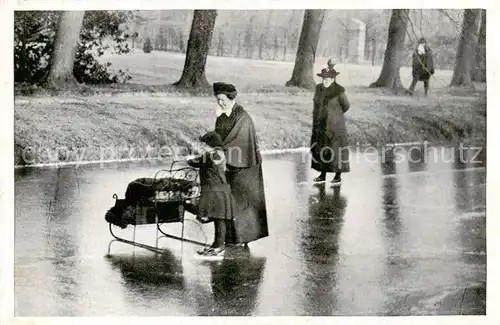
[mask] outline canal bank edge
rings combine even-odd
[[[116,113],[111,113],[110,108],[100,108],[105,99],[100,98],[93,102],[74,103],[68,102],[58,107],[52,104],[71,100],[63,98],[50,99],[45,98],[39,103],[25,106],[15,103],[14,167],[28,166],[70,165],[147,160],[148,156],[143,154],[147,148],[167,147],[171,152],[180,154],[162,156],[169,159],[173,156],[185,156],[196,153],[196,139],[204,129],[209,129],[213,122],[212,116],[199,116],[198,108],[194,106],[180,121],[177,113],[169,111],[169,106],[154,119],[143,107],[133,109],[129,107],[131,103],[123,102]],[[370,103],[360,103],[361,107],[351,109],[346,115],[350,147],[371,146],[378,148],[387,145],[430,143],[466,143],[473,146],[486,146],[486,103],[481,100],[463,103],[458,100],[444,108],[440,102],[428,105],[398,102],[379,102],[371,108]],[[286,112],[276,107],[260,107],[251,111],[256,125],[261,152],[286,152],[290,150],[302,150],[309,145],[311,128],[310,110]],[[264,120],[263,115],[271,114],[275,121]],[[139,155],[134,156],[129,153],[138,148]],[[68,116],[68,110],[76,116]],[[52,111],[46,114],[49,105]],[[125,152],[118,151],[123,147]],[[133,113],[138,115],[126,116]]]

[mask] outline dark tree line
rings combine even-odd
[[[274,44],[273,56],[277,57],[279,50],[279,37],[269,38],[269,26],[271,19],[270,13],[265,29],[255,33],[252,18],[244,34],[236,33],[236,42],[227,42],[222,33],[217,34],[218,41],[215,48],[211,47],[217,14],[217,10],[195,10],[187,44],[184,68],[181,76],[175,86],[193,88],[205,88],[209,86],[205,73],[206,60],[211,50],[223,56],[229,44],[231,52],[234,43],[238,54],[245,50],[247,57],[253,58],[256,43],[259,58],[263,58],[266,45]],[[486,62],[486,11],[478,9],[465,9],[453,76],[451,85],[471,87],[473,80],[485,80]],[[85,12],[64,12],[61,16],[55,42],[49,79],[49,83],[55,87],[66,87],[76,84],[73,72],[74,59]],[[326,10],[305,10],[296,54],[295,65],[290,79],[285,85],[314,89],[313,65],[315,60],[319,38]],[[409,19],[409,9],[393,9],[389,25],[383,66],[379,77],[371,86],[398,89],[403,88],[399,73]],[[288,46],[288,38],[285,30],[285,56]],[[169,47],[164,44],[158,46]]]
[[[249,12],[243,21],[242,14],[237,11],[223,12],[218,17],[210,46],[209,55],[227,57],[237,57],[251,59],[278,60],[291,61],[295,59],[304,10],[289,11]],[[365,51],[360,58],[375,65],[382,64],[387,40],[387,34],[391,13],[390,9],[383,10],[364,10],[336,11],[326,10],[325,17],[316,53],[316,56],[331,57],[338,62],[349,62],[351,54],[349,50],[350,30],[349,21],[354,17],[360,17],[366,23],[365,44]],[[405,44],[405,51],[402,57],[402,65],[411,64],[411,55],[416,39],[420,36],[425,36],[434,49],[435,57],[434,63],[437,68],[453,69],[456,50],[458,42],[458,30],[460,23],[446,18],[437,10],[410,10],[410,15]],[[154,50],[184,53],[189,34],[186,24],[174,19],[179,15],[169,11],[164,14],[163,20],[152,23],[141,24],[141,36],[136,43],[138,48],[142,48],[146,37],[153,41]],[[441,35],[434,35],[427,30],[430,26],[452,28],[451,32],[440,30]],[[449,15],[448,11],[442,11]]]
[[[185,37],[184,33],[182,29],[177,30],[177,29],[170,27],[160,27],[159,32],[156,36],[154,40],[154,45],[152,49],[162,51],[168,51],[185,52],[186,50],[185,41]]]
[[[213,31],[213,35],[209,49],[209,55],[225,57],[240,57],[250,59],[277,60],[288,60],[293,55],[298,43],[299,33],[291,33],[288,27],[270,28],[270,26],[257,28],[251,19],[250,22],[246,28],[240,28],[228,33],[221,29]],[[182,28],[170,27],[160,27],[156,37],[153,49],[159,51],[186,52],[186,39]],[[271,14],[267,20],[271,21]]]

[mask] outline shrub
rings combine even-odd
[[[113,75],[108,69],[110,63],[101,64],[96,60],[101,56],[108,50],[120,54],[131,52],[128,43],[129,37],[125,24],[131,17],[131,12],[125,11],[87,11],[85,14],[74,64],[74,75],[79,82],[90,84],[104,84],[128,81],[130,77],[123,70]],[[60,12],[56,11],[15,11],[14,16],[14,76],[15,82],[31,85],[43,85],[46,81],[50,70],[51,58]]]
[[[149,37],[147,37],[143,45],[143,49],[144,53],[151,53],[152,51],[152,45],[151,41]]]

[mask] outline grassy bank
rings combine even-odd
[[[119,68],[129,68],[137,84],[87,88],[86,92],[68,93],[54,95],[43,93],[33,96],[15,96],[15,164],[46,163],[58,161],[93,160],[129,158],[133,155],[143,157],[149,148],[164,148],[185,154],[195,146],[194,139],[207,130],[212,129],[215,119],[214,112],[216,104],[213,96],[195,96],[175,91],[170,87],[156,85],[163,79],[165,83],[173,82],[181,75],[182,63],[176,54],[161,53],[149,58],[142,54],[115,58],[113,65]],[[451,74],[447,71],[438,71],[431,96],[423,97],[395,96],[382,90],[365,88],[367,84],[378,76],[380,67],[338,65],[342,77],[337,81],[346,86],[352,109],[346,114],[351,145],[425,140],[432,141],[470,141],[484,145],[486,134],[486,101],[484,91],[462,91],[447,88],[443,83]],[[209,80],[226,80],[235,83],[241,91],[237,99],[254,117],[262,149],[275,149],[294,148],[308,145],[311,127],[312,93],[281,86],[291,74],[293,64],[278,62],[254,61],[240,59],[208,58],[207,74]],[[407,69],[402,69],[403,82],[409,78]],[[161,57],[168,67],[159,66]],[[324,63],[318,59],[318,70]]]

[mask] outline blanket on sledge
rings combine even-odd
[[[125,194],[125,199],[117,199],[114,206],[106,212],[105,217],[106,221],[125,229],[129,223],[134,225],[156,223],[156,216],[160,222],[174,222],[181,221],[181,215],[179,209],[179,205],[183,205],[186,210],[194,214],[197,212],[197,207],[195,202],[187,203],[183,200],[178,201],[182,194],[185,197],[192,197],[199,191],[199,183],[183,179],[169,178],[154,179],[152,178],[138,178],[128,184]],[[155,206],[154,202],[155,198],[157,202]]]

